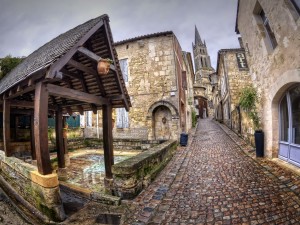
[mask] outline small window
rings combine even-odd
[[[277,42],[274,34],[270,26],[268,18],[266,16],[264,11],[262,9],[260,13],[261,14],[259,14],[261,18],[266,32],[271,44],[273,49],[276,48],[277,44]]]
[[[126,108],[118,108],[116,109],[117,119],[117,128],[129,128],[129,119],[128,112],[124,109]]]
[[[88,127],[92,127],[92,111],[87,111],[86,114],[86,126]]]
[[[121,59],[120,61],[119,59],[120,67],[122,72],[123,78],[125,82],[128,82],[128,59]]]

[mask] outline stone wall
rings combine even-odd
[[[150,149],[117,164],[113,165],[112,169],[114,180],[114,191],[116,195],[124,199],[131,199],[138,195],[142,190],[143,188],[147,187],[150,183],[163,168],[172,157],[177,147],[177,141],[168,141]]]
[[[155,139],[155,131],[153,127],[152,115],[148,114],[150,107],[157,102],[162,101],[168,102],[176,108],[179,113],[179,89],[177,81],[177,77],[179,72],[175,69],[178,64],[178,56],[175,50],[175,43],[178,43],[177,38],[172,34],[167,35],[147,38],[118,45],[115,46],[119,59],[128,59],[128,82],[126,87],[131,98],[132,106],[129,113],[130,126],[130,130],[146,128],[148,139]],[[178,118],[171,118],[169,122],[173,125],[170,127],[171,139],[176,139],[179,137],[180,129],[180,124]],[[121,131],[119,131],[118,134],[120,135]],[[133,138],[137,136],[132,136]]]
[[[175,36],[172,32],[167,32],[160,35],[151,35],[136,39],[126,41],[115,45],[119,60],[127,59],[128,65],[128,82],[126,82],[126,87],[131,99],[132,106],[129,112],[129,127],[120,129],[116,127],[117,119],[116,110],[113,110],[113,119],[116,121],[114,125],[113,132],[114,138],[149,139],[149,140],[162,139],[166,136],[171,139],[178,139],[181,132],[181,120],[185,118],[185,112],[181,112],[179,103],[181,86],[182,66],[183,62],[181,48]],[[93,115],[92,127],[85,127],[85,137],[98,137],[102,136],[102,118],[100,110],[97,115]],[[158,116],[155,122],[155,112],[164,109],[164,113],[171,113],[171,116],[165,117],[167,121]],[[170,135],[166,134],[163,130],[168,131]],[[165,124],[169,125],[167,130]],[[185,98],[182,96],[184,103]],[[180,114],[184,115],[181,118]]]
[[[221,49],[218,54],[218,66],[219,86],[222,97],[221,98],[222,102],[223,114],[223,121],[228,127],[232,129],[237,133],[241,134],[245,139],[250,139],[248,131],[252,129],[253,126],[251,122],[249,124],[247,115],[243,113],[239,114],[238,109],[240,97],[240,94],[243,88],[251,84],[251,77],[247,68],[239,68],[237,58],[237,54],[241,54],[245,55],[244,49]],[[217,92],[214,93],[218,94]]]
[[[250,66],[250,72],[251,78],[260,96],[259,113],[262,122],[265,135],[265,155],[268,157],[277,157],[278,153],[279,130],[279,126],[278,106],[281,98],[287,89],[296,83],[300,83],[300,73],[299,69],[300,55],[300,43],[299,39],[300,33],[300,23],[299,14],[291,4],[291,1],[285,0],[280,1],[266,0],[240,0],[238,14],[237,27],[241,35],[244,45],[246,49],[248,62]],[[274,48],[271,47],[261,19],[258,15],[259,7],[263,9],[269,21],[270,27],[274,34],[278,45]]]
[[[15,192],[25,200],[49,218],[49,220],[56,221],[61,221],[65,219],[65,215],[62,202],[60,195],[59,185],[58,178],[56,174],[44,175],[46,176],[40,175],[37,171],[37,167],[33,165],[24,162],[16,158],[12,157],[5,157],[4,151],[0,151],[0,172],[1,180],[0,178],[1,185],[5,190],[9,194]],[[13,190],[9,189],[10,186]],[[15,196],[10,196],[13,198]]]

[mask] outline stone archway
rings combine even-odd
[[[154,139],[157,140],[169,140],[171,137],[172,117],[171,112],[168,107],[164,106],[159,106],[154,110],[153,115],[153,120],[152,118],[153,123]]]
[[[288,89],[294,85],[300,82],[300,69],[296,70],[291,70],[287,71],[278,78],[277,79],[272,86],[272,88],[269,93],[266,100],[266,104],[264,104],[263,116],[264,120],[264,128],[266,137],[265,138],[265,155],[270,158],[278,157],[279,143],[279,104],[281,99]]]
[[[177,139],[179,136],[180,127],[179,122],[179,116],[178,109],[173,105],[169,102],[165,101],[158,101],[151,105],[148,111],[147,120],[148,118],[148,128],[149,130],[148,135],[150,140],[157,139],[155,140],[170,139]]]

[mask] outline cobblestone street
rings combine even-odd
[[[192,142],[187,148],[181,148],[158,178],[136,199],[132,205],[136,210],[135,214],[127,224],[300,224],[299,177],[281,168],[269,160],[251,158],[251,153],[247,154],[240,148],[244,142],[222,125],[207,119],[200,120]]]

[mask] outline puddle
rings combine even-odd
[[[80,187],[87,188],[93,191],[99,191],[103,190],[104,186],[103,182],[105,175],[104,155],[98,154],[87,154],[83,155],[75,156],[70,158],[71,162],[70,166],[68,168],[68,179],[66,182]],[[114,156],[114,162],[115,164],[133,156]]]

